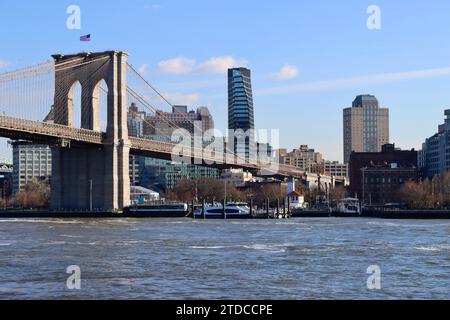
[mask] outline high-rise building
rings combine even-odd
[[[38,145],[22,141],[10,142],[13,147],[13,192],[14,194],[22,190],[30,182],[34,179],[44,180],[50,178],[52,171],[52,155],[50,147],[47,145]]]
[[[445,110],[446,119],[444,124],[440,125],[436,134],[426,140],[423,144],[422,149],[419,153],[419,166],[426,177],[431,178],[437,175],[440,175],[450,170],[450,110]]]
[[[349,163],[351,152],[380,152],[383,145],[389,144],[389,108],[380,108],[378,100],[373,95],[361,95],[356,97],[351,108],[344,109],[343,116],[344,138],[344,162]]]
[[[234,152],[241,155],[244,154],[248,159],[251,153],[255,156],[254,133],[255,126],[254,121],[254,112],[253,97],[251,79],[251,71],[246,68],[234,68],[228,70],[228,126],[229,130],[235,132],[235,136],[230,136],[234,141],[229,140],[234,146]]]

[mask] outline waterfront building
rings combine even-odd
[[[244,171],[243,169],[227,169],[222,171],[221,178],[226,181],[227,185],[232,185],[236,187],[243,187],[249,182],[253,181],[253,177],[252,173]]]
[[[21,141],[10,142],[13,148],[13,172],[12,176],[13,180],[13,192],[14,194],[24,189],[25,186],[34,179],[44,180],[51,178],[52,168],[52,155],[50,147],[47,145],[33,144],[29,142]]]
[[[254,131],[255,127],[254,118],[254,112],[253,97],[251,79],[251,71],[246,68],[233,68],[228,70],[228,129],[235,134],[230,136],[229,139],[233,139],[235,141],[230,141],[234,147],[234,152],[243,155],[244,153],[247,159],[256,152]]]
[[[290,209],[299,209],[304,208],[305,204],[305,200],[303,195],[302,195],[296,191],[296,184],[295,179],[290,179],[288,183],[286,201],[289,205]]]
[[[375,96],[369,95],[361,95],[356,97],[351,108],[344,109],[343,114],[344,141],[344,163],[349,163],[351,152],[377,152],[381,151],[381,147],[389,142],[389,108],[379,108],[379,103]]]
[[[445,110],[445,116],[446,118],[444,124],[440,125],[436,134],[426,140],[422,145],[422,149],[419,153],[419,166],[425,177],[432,178],[435,176],[440,175],[450,170],[450,110]]]
[[[407,168],[418,169],[418,152],[413,149],[408,151],[396,149],[394,144],[387,144],[382,147],[382,152],[353,152],[350,157],[349,169],[350,187],[350,194],[358,198],[364,197],[367,199],[368,193],[363,191],[363,182],[365,181],[365,177],[363,177],[363,169],[380,167],[384,170],[383,175],[386,171],[386,167],[392,166],[393,179],[395,175],[399,174],[397,168]],[[391,182],[386,182],[387,180],[383,183],[386,184],[386,190],[392,190],[391,185],[390,187]],[[387,176],[382,176],[380,172],[379,179],[388,178]],[[389,192],[380,190],[377,192]],[[368,183],[372,183],[369,179]],[[370,170],[365,172],[370,173]]]
[[[370,165],[361,169],[362,175],[362,203],[370,205],[384,205],[390,203],[394,203],[398,202],[398,192],[403,184],[409,181],[417,182],[419,174],[417,167],[400,167],[395,163],[387,163],[389,164],[377,165]]]

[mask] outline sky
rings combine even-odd
[[[202,105],[209,106],[218,129],[225,130],[227,126],[227,67],[246,66],[252,70],[256,128],[280,130],[280,147],[291,149],[306,144],[324,154],[325,159],[342,161],[343,147],[342,109],[350,106],[357,94],[373,94],[379,99],[381,106],[390,108],[390,120],[391,142],[404,149],[419,148],[425,139],[435,133],[444,116],[443,111],[450,106],[450,2],[445,0],[411,1],[360,0],[272,1],[251,0],[243,1],[157,0],[71,1],[0,1],[0,34],[2,41],[0,53],[0,72],[48,60],[51,54],[114,49],[128,51],[130,63],[141,71],[143,75],[175,104],[189,104],[192,108]],[[72,4],[81,8],[81,29],[67,29],[67,9]],[[381,30],[368,29],[367,20],[372,16],[366,12],[370,5],[377,5],[381,14]],[[4,140],[0,149],[0,159],[10,158],[11,150],[6,149]],[[91,33],[92,41],[88,43],[80,42],[79,36]]]

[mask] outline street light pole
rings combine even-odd
[[[92,213],[93,209],[93,181],[92,178],[89,182],[90,186],[89,185],[90,189],[90,210]]]

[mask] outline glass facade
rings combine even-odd
[[[229,115],[228,124],[229,122],[228,128],[237,134],[234,138],[234,152],[242,155],[245,151],[245,154],[248,159],[251,148],[254,148],[254,110],[252,89],[251,80],[251,70],[244,68],[228,69],[228,111]]]

